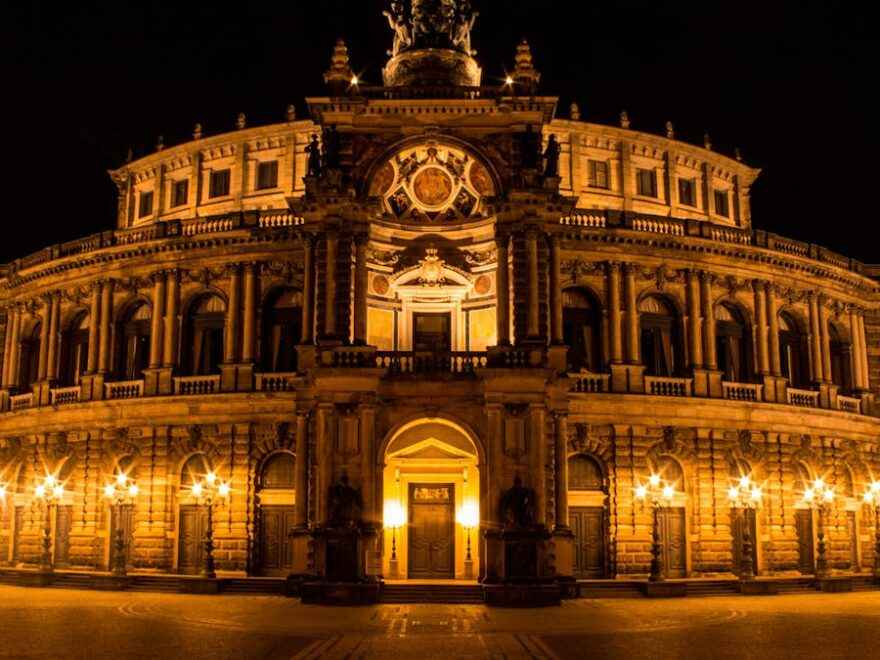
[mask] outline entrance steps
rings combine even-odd
[[[472,583],[459,584],[453,583],[387,583],[383,585],[380,595],[380,602],[385,604],[424,603],[465,604],[482,604],[484,600],[482,586]]]

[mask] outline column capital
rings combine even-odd
[[[607,269],[611,272],[620,272],[622,267],[621,262],[610,260],[606,262]]]
[[[166,271],[164,270],[159,270],[152,273],[148,276],[149,281],[154,285],[165,282],[166,275]]]
[[[751,285],[753,290],[757,293],[761,293],[765,292],[768,282],[765,280],[756,278],[751,281]]]
[[[713,285],[717,279],[717,278],[713,272],[706,270],[700,270],[700,276],[701,282],[708,286]]]

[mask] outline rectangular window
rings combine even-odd
[[[729,217],[729,201],[728,192],[725,190],[714,189],[715,213],[718,215],[725,217]]]
[[[589,186],[597,188],[607,189],[610,187],[609,182],[609,172],[608,163],[605,161],[589,160]]]
[[[637,194],[642,196],[653,197],[657,198],[657,184],[655,171],[651,169],[637,169]]]
[[[680,204],[695,207],[696,205],[696,183],[694,179],[680,179],[678,181],[679,200]]]
[[[278,184],[278,161],[267,161],[258,163],[256,186],[257,190],[276,188]]]
[[[228,169],[211,172],[209,184],[209,197],[212,198],[229,195],[230,191],[230,170]]]
[[[172,182],[172,199],[171,208],[186,205],[188,198],[188,179],[187,179]]]
[[[145,192],[141,192],[139,198],[139,206],[138,217],[141,218],[151,215],[153,206],[153,191],[147,191]]]

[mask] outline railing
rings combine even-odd
[[[10,396],[10,410],[14,411],[27,409],[33,407],[34,403],[34,396],[32,392]]]
[[[267,211],[261,213],[259,217],[259,226],[263,228],[277,228],[298,226],[304,224],[304,218],[297,216],[290,212],[273,212]]]
[[[295,390],[298,382],[298,377],[296,373],[259,373],[255,375],[255,388],[257,391],[272,392],[289,392]]]
[[[645,376],[645,388],[647,394],[661,396],[666,396],[689,397],[692,393],[693,379],[688,378]]]
[[[197,219],[183,223],[182,228],[182,234],[185,236],[192,236],[200,234],[217,233],[231,231],[237,224],[231,216],[222,216],[215,218]]]
[[[857,414],[861,414],[861,400],[857,398],[839,395],[837,397],[837,405],[839,410]]]
[[[789,404],[797,406],[819,408],[819,391],[805,390],[791,388],[787,388],[787,399]]]
[[[79,385],[74,386],[61,388],[54,388],[50,390],[50,403],[53,405],[61,405],[79,402],[81,388]]]
[[[568,226],[572,226],[588,228],[602,228],[606,227],[606,217],[602,214],[575,209],[571,214],[560,218],[560,224]]]
[[[414,352],[377,352],[375,355],[376,367],[387,369],[390,375],[407,374],[447,373],[459,375],[473,375],[477,369],[488,367],[488,353],[482,352],[452,352],[442,353]]]
[[[641,217],[635,217],[632,222],[632,229],[638,231],[679,236],[685,236],[685,228],[683,223],[673,219],[657,219]]]
[[[366,368],[375,366],[374,359],[375,352],[371,350],[359,347],[339,347],[332,350],[332,361],[331,365],[335,368]]]
[[[722,382],[723,398],[740,401],[747,401],[758,402],[762,400],[763,384],[727,382]]]
[[[578,393],[598,393],[610,391],[610,374],[599,374],[585,371],[574,373],[568,373],[571,384],[570,391]]]
[[[173,378],[174,388],[174,393],[182,395],[193,395],[212,394],[220,391],[220,375],[208,375],[206,376],[197,376],[177,377]]]
[[[119,381],[104,384],[104,391],[105,399],[123,399],[138,398],[143,396],[143,388],[144,384],[143,380],[133,380],[131,381]]]

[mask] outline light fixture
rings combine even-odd
[[[668,500],[672,499],[675,493],[674,488],[670,485],[665,485],[662,492],[664,498]]]
[[[740,478],[739,484],[740,482],[740,487],[744,489],[748,489],[749,488],[751,483],[749,475],[745,475]]]
[[[738,488],[736,487],[730,487],[728,491],[728,496],[730,500],[734,501],[738,499],[739,497],[740,492]]]
[[[203,489],[201,482],[197,482],[192,485],[191,490],[193,496],[197,497],[201,497]]]
[[[649,483],[652,487],[656,487],[660,485],[661,479],[659,475],[657,474],[652,474],[649,478]]]
[[[825,485],[824,480],[821,478],[816,478],[813,483],[813,489],[818,491],[823,489]]]
[[[762,491],[760,487],[753,487],[750,492],[750,496],[753,501],[759,501],[762,497]]]
[[[647,494],[647,488],[643,485],[638,485],[635,490],[635,494],[636,498],[642,500],[646,498]]]
[[[514,81],[514,80],[511,76],[507,75],[505,79],[505,85],[509,86],[513,85]]]
[[[221,483],[218,487],[218,495],[223,498],[228,497],[230,493],[230,489],[229,484],[225,483]]]
[[[213,485],[216,481],[217,477],[215,473],[213,471],[209,472],[205,475],[205,481],[209,486],[213,486]]]
[[[815,491],[811,488],[807,488],[804,492],[803,498],[805,502],[809,503],[813,501],[815,496]]]
[[[876,493],[880,493],[880,481],[873,481],[870,486],[870,491]]]
[[[128,490],[129,496],[133,498],[137,497],[139,493],[139,488],[136,484],[132,483],[129,487]]]
[[[40,484],[35,487],[35,496],[40,499],[44,498],[46,493],[46,489],[44,485]]]
[[[0,484],[0,500],[5,500],[5,499],[7,492],[6,488],[4,485]]]
[[[114,498],[116,493],[116,489],[114,485],[109,484],[104,487],[104,496],[110,499]]]
[[[479,514],[477,506],[472,502],[466,502],[459,511],[457,517],[459,524],[468,529],[476,528],[479,524]]]
[[[357,75],[353,75],[350,82],[351,86],[357,86],[359,83],[359,79]]]

